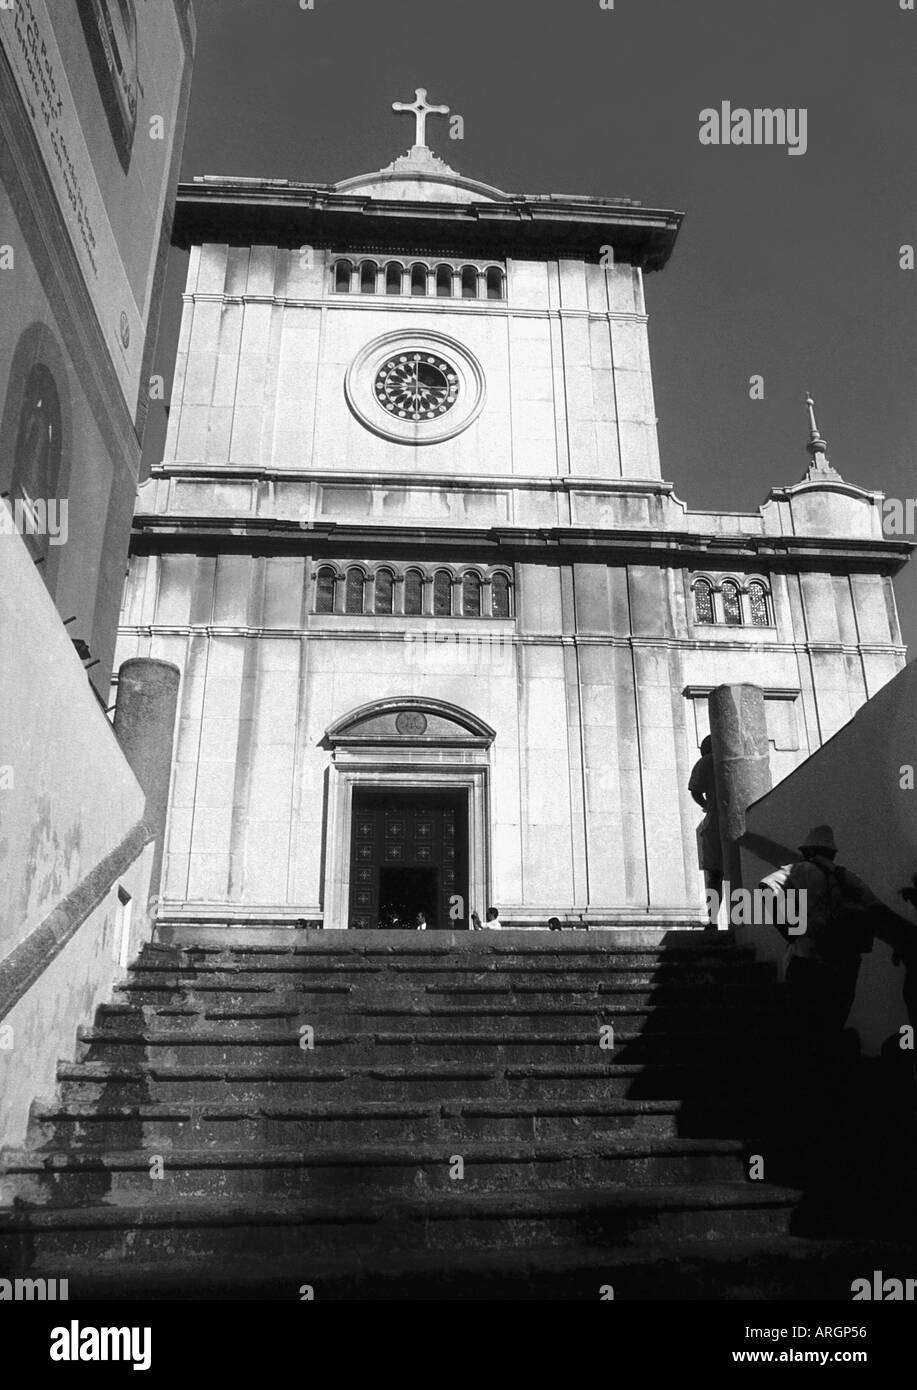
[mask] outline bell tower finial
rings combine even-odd
[[[409,103],[396,101],[392,103],[392,109],[397,112],[414,114],[416,123],[414,148],[426,148],[426,120],[428,115],[435,114],[449,115],[450,111],[449,107],[445,105],[431,105],[427,103],[427,89],[419,88],[415,90],[415,102]]]
[[[811,393],[807,392],[806,397],[806,403],[808,410],[810,427],[809,440],[806,447],[811,459],[807,477],[839,476],[827,457],[827,444],[820,432],[815,415],[815,403]]]

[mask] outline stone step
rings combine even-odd
[[[612,1287],[615,1301],[755,1300],[841,1302],[849,1300],[852,1282],[866,1271],[913,1268],[917,1254],[914,1245],[891,1241],[814,1240],[795,1236],[761,1235],[723,1241],[686,1239],[657,1248],[610,1246],[602,1242],[510,1249],[374,1251],[370,1260],[364,1250],[334,1254],[292,1252],[269,1256],[230,1252],[217,1256],[162,1253],[160,1259],[86,1260],[60,1254],[49,1263],[40,1258],[30,1269],[30,1276],[69,1280],[69,1301],[229,1300],[300,1301],[309,1289],[317,1300],[406,1301],[597,1301]]]
[[[451,967],[461,971],[477,968],[515,969],[526,966],[562,972],[599,967],[610,968],[716,968],[754,964],[756,958],[750,948],[731,943],[689,941],[679,946],[666,947],[593,940],[558,950],[546,945],[504,944],[476,935],[452,946],[417,938],[396,948],[382,940],[354,949],[329,949],[325,946],[212,944],[165,947],[154,943],[143,946],[139,960],[147,965],[170,965],[174,968],[219,965],[275,964],[280,969],[292,964],[310,970],[341,970],[368,973],[374,968],[388,971],[412,966],[417,969]]]
[[[629,1133],[560,1141],[470,1140],[458,1154],[446,1141],[423,1143],[373,1142],[358,1149],[313,1140],[300,1148],[226,1149],[189,1148],[108,1150],[70,1149],[6,1151],[0,1180],[0,1199],[5,1205],[16,1202],[68,1206],[81,1203],[158,1203],[163,1199],[215,1199],[250,1196],[331,1196],[342,1192],[369,1197],[390,1193],[450,1192],[460,1180],[463,1191],[491,1192],[639,1184],[643,1186],[700,1182],[739,1182],[747,1166],[744,1142],[732,1139],[669,1139]],[[457,1156],[462,1158],[465,1173],[458,1179],[452,1169]],[[162,1163],[162,1177],[151,1177],[151,1164]]]
[[[420,933],[410,930],[363,930],[329,931],[245,924],[190,922],[157,925],[153,949],[238,949],[252,951],[274,949],[333,954],[469,951],[477,954],[494,950],[517,950],[528,954],[615,950],[647,950],[680,951],[736,948],[733,931],[705,931],[702,924],[684,918],[670,923],[660,918],[642,917],[592,930],[569,930],[558,932],[526,928],[508,928],[475,932],[464,930]]]
[[[32,1109],[28,1148],[98,1148],[125,1149],[139,1141],[145,1149],[155,1146],[251,1148],[286,1144],[303,1146],[314,1140],[361,1145],[380,1140],[442,1141],[452,1145],[478,1139],[558,1139],[593,1137],[611,1132],[663,1138],[775,1134],[787,1121],[786,1107],[757,1105],[746,1098],[736,1104],[690,1105],[683,1101],[611,1099],[507,1100],[323,1100],[191,1101],[116,1103],[107,1098],[98,1101],[37,1104]]]
[[[592,1241],[608,1250],[610,1260],[621,1250],[638,1248],[670,1252],[678,1241],[697,1239],[711,1243],[766,1235],[787,1236],[799,1191],[758,1184],[705,1182],[700,1184],[501,1192],[443,1191],[420,1197],[357,1198],[339,1190],[330,1198],[271,1198],[188,1201],[0,1210],[0,1268],[50,1267],[78,1251],[85,1267],[116,1272],[145,1261],[241,1258],[246,1264],[262,1255],[272,1260],[291,1255],[305,1264],[345,1251],[371,1269],[390,1250],[444,1252],[450,1260],[478,1250],[504,1250],[524,1258],[526,1250],[543,1247],[577,1249]]]
[[[510,1006],[541,1012],[551,1006],[631,1007],[640,1010],[653,1008],[698,1007],[727,1013],[760,1006],[783,1009],[783,999],[776,985],[730,986],[725,1004],[715,1004],[724,995],[721,984],[703,986],[634,984],[495,985],[425,986],[420,990],[401,987],[399,983],[368,989],[352,985],[271,984],[196,981],[181,983],[161,983],[130,981],[115,988],[114,1005],[148,1008],[188,1007],[198,1011],[213,1008],[285,1004],[288,1008],[317,1007],[327,1010],[337,1006],[347,1011],[380,1003],[387,1007],[485,1005]]]
[[[306,1067],[288,1052],[256,1065],[243,1058],[206,1063],[141,1060],[123,1063],[86,1060],[58,1065],[59,1090],[63,1101],[129,1103],[141,1100],[171,1102],[183,1099],[252,1101],[262,1097],[273,1100],[336,1099],[340,1098],[409,1100],[496,1099],[567,1100],[601,1098],[720,1100],[727,1104],[744,1097],[785,1096],[785,1080],[767,1065],[732,1064],[731,1058],[691,1064],[683,1060],[668,1063],[596,1062],[593,1054],[587,1062],[558,1061],[487,1063],[423,1058],[405,1063],[374,1061],[361,1065],[323,1057]]]
[[[108,1036],[171,1034],[177,1023],[186,1019],[195,1036],[205,1038],[222,1027],[243,1032],[251,1026],[252,1040],[257,1040],[258,1030],[268,1025],[296,1032],[306,1022],[318,1031],[347,1032],[360,1039],[397,1026],[423,1036],[460,1027],[465,1031],[486,1036],[498,1023],[501,1032],[552,1031],[580,1032],[591,1025],[595,1032],[605,1024],[619,1025],[625,1034],[741,1033],[785,1030],[785,1016],[773,1000],[756,1000],[752,1003],[718,1006],[708,1001],[691,1004],[636,1004],[605,998],[590,1001],[537,1003],[526,1000],[444,1002],[428,998],[395,1004],[351,1002],[344,1007],[320,1003],[311,1007],[303,1000],[273,997],[227,1004],[208,1001],[198,1008],[186,1001],[139,1007],[132,1004],[102,1005],[97,1012],[94,1034]]]
[[[235,1060],[238,1065],[261,1067],[275,1062],[306,1075],[312,1065],[325,1061],[390,1064],[429,1060],[462,1060],[470,1064],[517,1065],[532,1061],[582,1063],[599,1060],[634,1062],[718,1061],[731,1072],[755,1061],[789,1064],[798,1050],[798,1040],[765,1032],[729,1035],[728,1057],[723,1056],[724,1035],[713,1032],[633,1032],[617,1026],[614,1031],[614,1047],[602,1048],[600,1028],[585,1029],[573,1023],[567,1028],[536,1029],[501,1025],[500,1031],[447,1028],[445,1020],[434,1030],[348,1032],[316,1027],[311,1050],[301,1048],[298,1028],[277,1028],[271,1023],[214,1024],[210,1030],[190,1026],[181,1031],[174,1029],[79,1030],[81,1060],[136,1062],[153,1058],[163,1067]]]

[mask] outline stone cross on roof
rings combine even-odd
[[[426,102],[427,90],[419,87],[415,92],[415,103],[396,102],[392,103],[392,109],[397,112],[410,112],[414,114],[416,122],[415,146],[426,147],[425,129],[427,116],[431,114],[438,114],[449,115],[450,107],[443,105],[431,105]]]

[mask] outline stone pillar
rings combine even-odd
[[[771,784],[764,698],[762,688],[749,684],[719,685],[708,697],[709,716],[723,862],[724,878],[735,888],[741,886],[741,863],[738,842],[745,831],[745,813],[749,805],[770,790]]]
[[[136,658],[125,661],[120,668],[114,723],[115,733],[128,761],[146,796],[146,819],[157,831],[150,881],[150,898],[158,893],[161,872],[180,672],[172,663],[149,658]]]

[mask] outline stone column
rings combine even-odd
[[[749,684],[733,684],[716,687],[708,697],[709,716],[724,873],[733,888],[741,887],[741,863],[738,842],[745,831],[745,813],[749,805],[770,790],[771,783],[764,699],[762,688]]]
[[[115,733],[128,761],[146,796],[146,819],[157,831],[150,881],[150,898],[158,893],[162,863],[180,672],[172,663],[150,658],[137,658],[125,661],[120,668],[114,720]]]

